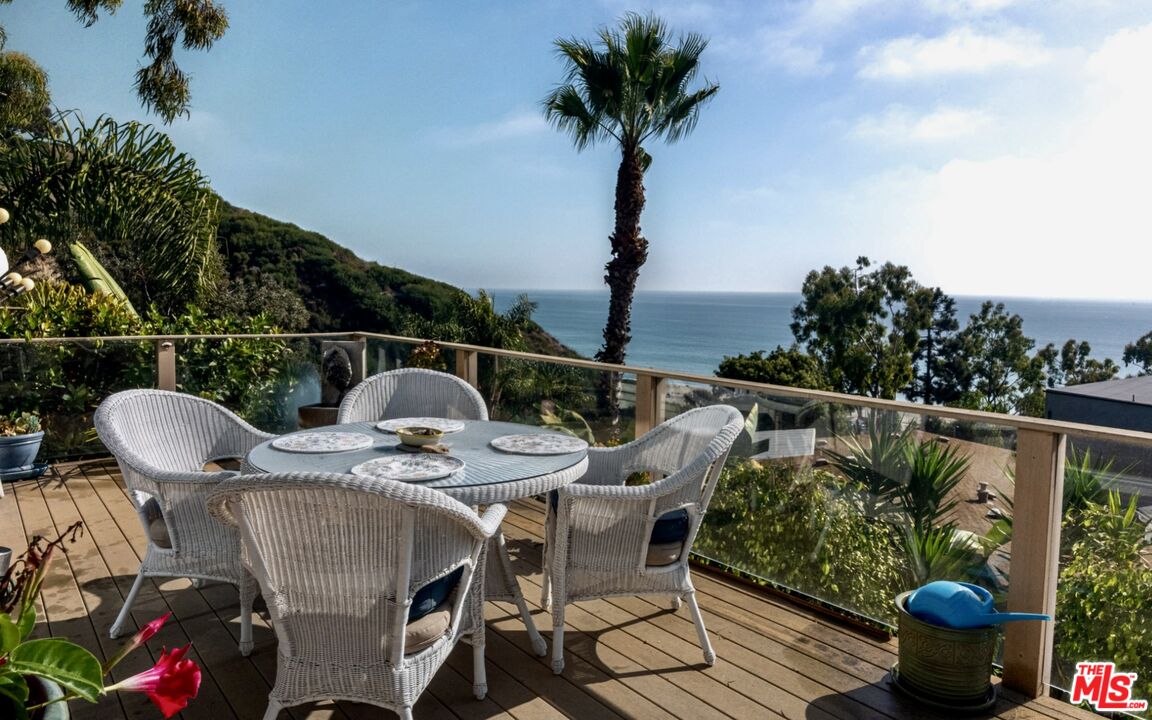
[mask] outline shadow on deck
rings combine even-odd
[[[885,677],[895,659],[896,641],[877,642],[784,602],[713,575],[696,572],[697,594],[719,659],[714,667],[704,666],[687,608],[674,612],[641,598],[618,598],[573,604],[567,613],[565,675],[553,676],[547,659],[535,657],[513,606],[489,602],[487,651],[489,694],[483,702],[472,698],[470,648],[460,646],[415,707],[416,718],[681,718],[688,719],[781,717],[818,720],[883,718],[929,720],[953,716],[928,710],[893,692]],[[81,518],[87,527],[83,537],[56,561],[43,590],[44,607],[36,634],[66,637],[106,657],[120,645],[106,635],[132,583],[146,542],[113,460],[97,460],[57,466],[45,479],[11,483],[9,496],[0,500],[0,544],[22,549],[27,535],[50,535]],[[151,641],[149,652],[138,651],[116,669],[120,678],[150,668],[162,647],[194,642],[192,655],[204,670],[201,693],[181,716],[188,719],[245,720],[262,717],[275,671],[275,637],[265,616],[254,619],[255,647],[250,657],[241,657],[235,648],[239,633],[237,595],[231,586],[211,583],[197,590],[185,579],[146,584],[132,613],[138,625],[171,610],[174,619]],[[552,624],[539,605],[542,504],[528,500],[511,506],[504,527],[521,587],[546,637]],[[979,717],[1048,720],[1095,717],[1049,697],[1029,701],[1006,691],[993,711]],[[160,716],[142,695],[111,695],[96,705],[71,703],[73,718],[151,718]],[[378,708],[345,703],[320,703],[283,712],[281,718],[378,718],[392,715]]]

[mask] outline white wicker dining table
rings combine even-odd
[[[448,456],[463,461],[463,468],[445,477],[420,481],[420,485],[439,490],[463,503],[473,506],[510,502],[546,493],[579,479],[588,470],[587,448],[563,454],[531,455],[496,450],[491,444],[495,439],[511,435],[555,435],[556,431],[521,424],[496,421],[463,420],[463,430],[445,435],[442,444],[449,447]],[[378,430],[375,422],[359,422],[313,428],[289,435],[308,433],[357,433],[372,438],[372,445],[358,449],[330,452],[290,452],[273,447],[274,440],[266,441],[252,449],[244,460],[242,473],[283,472],[313,472],[346,473],[367,461],[406,455],[405,451],[396,449],[399,442],[396,435]],[[496,532],[486,554],[497,562],[485,562],[485,599],[515,602],[524,622],[534,650],[540,657],[547,654],[547,646],[535,626],[516,579],[502,533]],[[499,572],[491,572],[493,563],[498,566]]]

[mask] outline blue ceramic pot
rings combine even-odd
[[[62,688],[54,682],[35,676],[24,676],[29,688],[29,697],[27,705],[35,705],[62,697],[64,693]],[[67,702],[57,702],[34,711],[29,715],[34,720],[69,720],[70,716]],[[7,703],[12,702],[8,699],[0,696],[0,717],[6,718],[15,716],[15,711]]]
[[[0,472],[7,472],[27,469],[32,467],[40,448],[44,435],[43,431],[21,435],[0,437]]]

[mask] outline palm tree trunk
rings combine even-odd
[[[635,287],[640,269],[647,257],[648,241],[640,235],[640,219],[645,200],[643,182],[644,166],[642,149],[633,145],[624,145],[622,149],[622,157],[617,176],[615,204],[615,228],[610,238],[612,258],[606,265],[604,279],[610,290],[609,312],[603,335],[605,342],[595,358],[601,362],[623,364],[630,337],[630,316]],[[613,436],[617,436],[620,416],[618,395],[619,373],[604,373],[598,393],[598,406],[607,416],[613,429]]]

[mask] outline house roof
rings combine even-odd
[[[1083,396],[1122,402],[1146,405],[1152,405],[1152,376],[1138,376],[1072,386],[1048,389],[1047,392],[1052,393]]]

